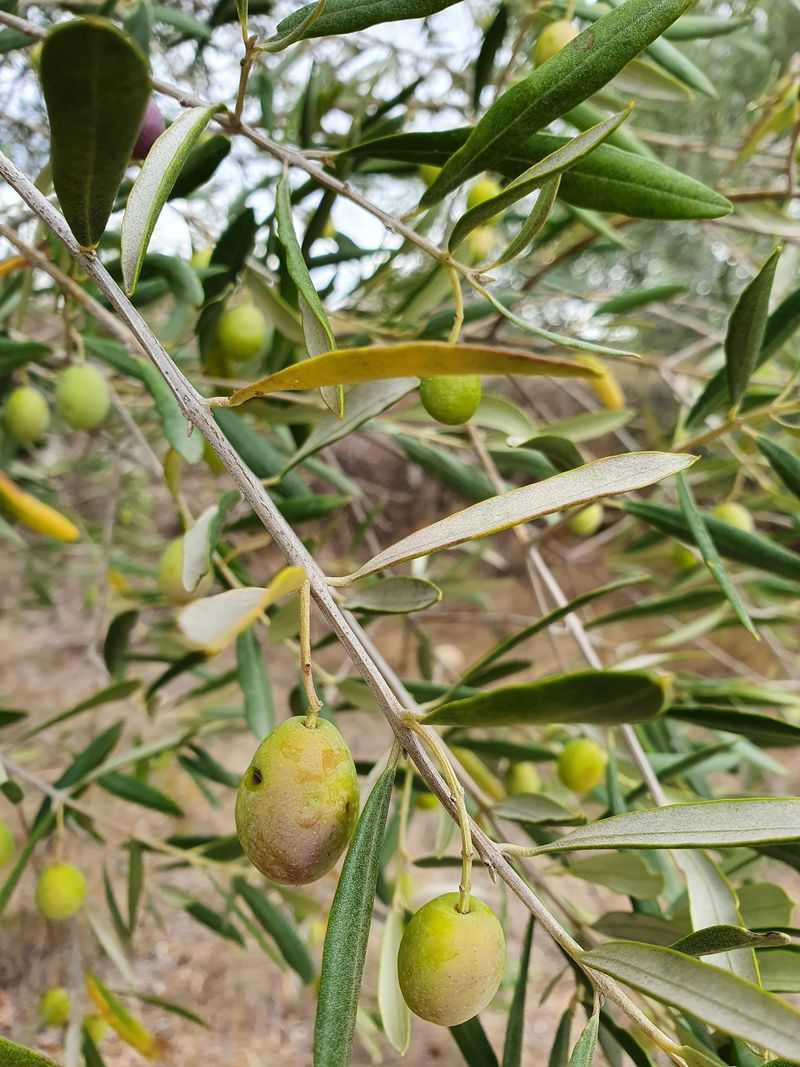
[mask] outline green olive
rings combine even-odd
[[[177,537],[168,543],[161,556],[157,571],[157,581],[160,591],[171,604],[178,606],[183,605],[206,594],[213,584],[213,576],[210,572],[203,577],[194,591],[190,592],[184,588],[182,579],[183,567],[183,537]]]
[[[505,942],[502,926],[492,910],[475,896],[471,897],[469,913],[458,911],[459,894],[446,893],[428,902],[415,913],[403,934],[398,955],[398,979],[403,996],[410,1009],[419,1017],[442,1026],[458,1025],[480,1013],[491,1001],[498,990],[505,966]]]
[[[501,192],[501,188],[495,180],[488,177],[479,179],[475,182],[467,189],[466,202],[468,211],[495,197]]]
[[[671,551],[671,559],[677,570],[684,571],[688,571],[693,569],[698,563],[698,558],[691,549],[679,543],[674,545]]]
[[[521,761],[512,764],[507,773],[505,781],[507,793],[513,795],[528,793],[536,793],[540,791],[542,785],[540,776],[535,764],[529,761]]]
[[[44,868],[37,880],[35,888],[35,904],[44,917],[57,921],[67,919],[76,913],[84,900],[86,885],[82,872],[71,863],[55,863]]]
[[[38,1003],[38,1019],[41,1026],[61,1026],[68,1020],[71,1008],[71,999],[66,989],[62,987],[54,987],[45,991],[41,996]]]
[[[533,59],[536,66],[540,65],[557,53],[578,35],[579,31],[570,20],[557,20],[546,27],[539,36],[534,47]]]
[[[603,506],[596,502],[574,514],[569,521],[569,528],[574,534],[584,537],[589,537],[596,533],[602,525],[604,516]]]
[[[258,309],[250,305],[240,305],[226,309],[217,321],[215,339],[222,355],[237,360],[247,360],[257,355],[264,345],[267,337],[267,326],[265,318]]]
[[[50,421],[50,415],[47,402],[43,394],[32,386],[20,386],[11,391],[5,403],[3,421],[7,434],[21,444],[28,445],[40,440],[47,431]]]
[[[82,364],[70,367],[60,374],[56,384],[55,395],[55,404],[58,414],[71,428],[83,430],[93,429],[104,421],[110,408],[110,395],[106,380],[97,369],[88,365]]]
[[[430,186],[438,176],[441,170],[441,168],[435,165],[423,164],[418,169],[419,176],[427,186]]]
[[[603,778],[605,771],[606,755],[596,742],[588,738],[573,738],[565,744],[557,760],[558,774],[563,784],[575,792],[584,793],[594,788]]]
[[[287,884],[304,884],[317,880],[334,865],[350,840],[358,817],[359,797],[357,777],[350,751],[338,729],[325,719],[317,719],[313,726],[308,726],[304,717],[293,717],[281,724],[262,741],[242,778],[237,794],[235,815],[237,832],[245,852],[255,867],[271,880]]]
[[[481,381],[479,375],[454,375],[447,376],[423,377],[420,384],[420,399],[427,413],[435,420],[446,425],[461,425],[469,421],[475,413],[481,401]]]
[[[732,501],[719,504],[711,510],[712,516],[734,527],[743,532],[750,533],[754,532],[755,526],[751,513],[742,505]]]

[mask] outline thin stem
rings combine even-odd
[[[463,294],[460,279],[455,269],[450,264],[444,267],[452,285],[454,300],[454,320],[448,340],[448,344],[457,344],[464,321],[464,309]]]
[[[313,673],[311,651],[311,611],[310,607],[311,591],[310,583],[307,579],[302,585],[299,592],[299,632],[301,667],[302,676],[308,707],[306,718],[306,725],[310,728],[315,728],[319,711],[322,705],[315,688]]]
[[[450,789],[452,798],[456,806],[461,839],[462,873],[459,888],[458,910],[463,914],[468,914],[470,910],[471,876],[473,855],[469,816],[467,812],[464,789],[457,777],[446,752],[435,731],[422,729],[420,724],[414,717],[409,717],[407,721],[433,755]]]

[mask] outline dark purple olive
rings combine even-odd
[[[136,160],[143,160],[148,154],[154,143],[165,130],[166,126],[164,119],[152,98],[148,100],[137,138],[132,153],[132,158]]]

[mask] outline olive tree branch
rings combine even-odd
[[[0,175],[52,232],[90,279],[96,284],[167,383],[187,421],[205,437],[287,561],[306,570],[312,596],[376,700],[402,749],[409,755],[424,780],[456,822],[459,816],[457,802],[426,751],[422,741],[406,722],[406,711],[415,708],[412,700],[404,708],[387,680],[392,671],[383,672],[383,657],[373,658],[360,625],[339,607],[330,590],[325,574],[278,510],[262,484],[234,450],[218,426],[205,399],[182,374],[151,329],[95,255],[82,252],[63,217],[7,157],[0,152]],[[470,832],[476,851],[490,871],[498,874],[559,945],[580,964],[583,950],[545,906],[487,835],[470,819]],[[586,973],[598,991],[615,1004],[644,1033],[672,1058],[679,1067],[686,1067],[677,1044],[652,1022],[613,979],[588,969]]]

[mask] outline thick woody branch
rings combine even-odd
[[[399,682],[393,676],[394,689],[387,679],[394,674],[370,654],[370,643],[356,621],[341,609],[333,596],[324,573],[278,510],[261,483],[241,459],[220,430],[206,401],[182,374],[151,329],[94,254],[82,253],[63,217],[8,158],[0,152],[0,175],[55,235],[88,277],[92,279],[168,384],[191,428],[199,430],[219,457],[234,482],[289,564],[302,567],[307,574],[311,595],[373,695],[403,750],[407,752],[423,779],[455,821],[459,818],[456,800],[429,757],[417,732],[431,729],[420,725],[412,730],[406,722],[405,711],[414,708],[411,701],[404,708],[394,690],[406,696]],[[483,831],[470,819],[470,836],[477,852],[491,873],[496,873],[564,950],[580,963],[582,948],[566,931]],[[680,1067],[686,1067],[675,1043],[646,1017],[614,980],[593,971],[587,972],[598,991],[615,1004]],[[88,311],[96,310],[82,300]]]

